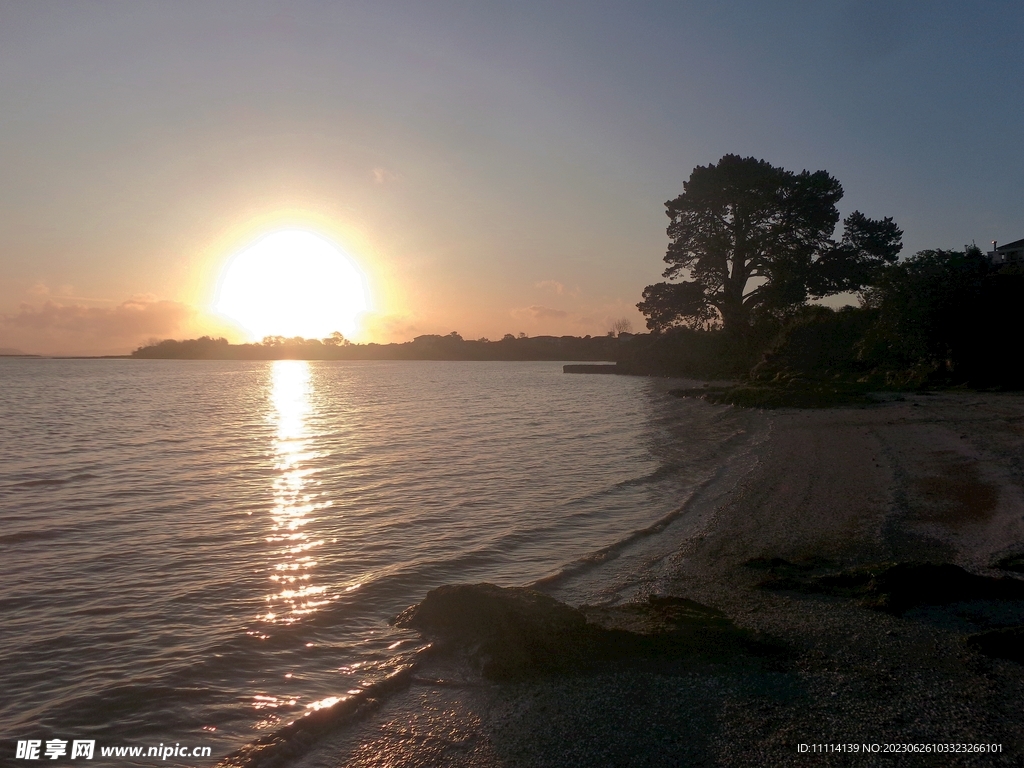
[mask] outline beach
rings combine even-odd
[[[453,656],[427,660],[411,673],[411,685],[283,764],[302,766],[722,765],[1019,765],[1024,751],[1024,666],[982,653],[967,638],[993,629],[1024,624],[1024,601],[969,595],[956,601],[924,600],[881,611],[852,592],[820,587],[861,569],[915,561],[954,565],[1000,583],[1020,577],[994,564],[1024,550],[1024,397],[1015,394],[945,393],[897,395],[875,406],[763,412],[766,432],[745,463],[705,486],[692,504],[703,506],[707,524],[685,536],[659,576],[638,591],[683,597],[722,611],[739,628],[781,650],[777,655],[738,654],[729,659],[636,660],[573,675],[538,675],[507,683],[477,677]]]

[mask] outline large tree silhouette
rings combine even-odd
[[[638,306],[651,330],[660,331],[680,324],[695,327],[720,326],[743,331],[760,312],[780,311],[820,297],[846,291],[858,291],[875,280],[881,266],[895,262],[902,245],[902,232],[890,218],[873,220],[856,211],[844,220],[844,234],[838,242],[832,239],[839,219],[836,205],[844,193],[840,183],[825,171],[794,173],[757,159],[726,155],[716,164],[695,167],[680,196],[666,203],[670,244],[664,259],[669,265],[662,276],[680,281],[648,285]]]

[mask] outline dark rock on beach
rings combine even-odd
[[[443,586],[431,591],[421,603],[402,612],[393,622],[398,626],[418,630],[444,650],[463,652],[489,679],[511,679],[540,674],[563,674],[584,671],[608,662],[649,657],[700,657],[718,659],[736,654],[777,655],[778,649],[740,629],[721,612],[684,598],[651,596],[648,600],[618,606],[573,608],[537,591],[525,588],[504,588],[489,584]]]
[[[1006,659],[1020,663],[1024,663],[1024,626],[1017,626],[980,633],[973,635],[967,639],[966,644],[971,647],[989,656]]]
[[[479,667],[482,673],[491,678],[513,677],[528,670],[559,671],[581,666],[595,639],[583,613],[539,592],[523,588],[503,588],[488,584],[471,585],[446,585],[430,591],[422,602],[403,611],[394,620],[395,626],[416,629],[443,649],[455,648],[465,652]]]
[[[1024,573],[1024,553],[1005,556],[995,563],[994,567],[1003,570]]]
[[[858,599],[863,606],[898,614],[919,605],[940,605],[969,600],[1024,600],[1024,582],[1008,577],[991,578],[973,574],[954,564],[903,563],[868,566],[817,575],[810,572],[807,564],[795,564],[779,558],[759,558],[746,563],[750,567],[767,568],[768,576],[759,584],[762,588],[834,595]]]

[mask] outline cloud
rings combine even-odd
[[[578,297],[581,292],[579,287],[575,286],[568,290],[565,285],[559,281],[555,280],[543,280],[536,283],[533,287],[544,290],[549,290],[558,295],[568,295],[574,297]]]
[[[44,282],[38,281],[27,290],[30,295],[39,299],[49,298],[53,296],[61,300],[81,301],[105,303],[113,303],[112,299],[79,296],[75,295],[74,287],[69,284],[60,285],[55,292]]]
[[[544,280],[536,283],[534,287],[541,289],[549,289],[558,295],[563,295],[565,291],[564,284],[558,281],[552,280]]]
[[[518,319],[531,319],[536,321],[558,319],[563,319],[569,316],[568,312],[539,305],[532,305],[528,307],[515,309],[511,311],[512,316]]]
[[[154,338],[170,338],[192,318],[194,312],[188,305],[147,295],[134,297],[113,307],[91,307],[79,304],[64,304],[49,300],[37,307],[23,302],[16,314],[0,314],[0,345],[15,347],[36,354],[124,354]]]

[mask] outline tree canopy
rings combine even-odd
[[[668,265],[662,276],[674,281],[647,286],[638,307],[646,317],[649,329],[658,331],[680,325],[745,330],[759,313],[780,311],[803,304],[808,300],[847,291],[859,291],[876,280],[880,267],[895,262],[902,245],[902,232],[889,217],[873,221],[857,210],[844,220],[844,233],[839,241],[832,240],[840,217],[836,205],[843,195],[842,185],[825,171],[794,173],[754,158],[727,154],[716,164],[695,167],[680,196],[666,203],[670,243],[664,258]]]

